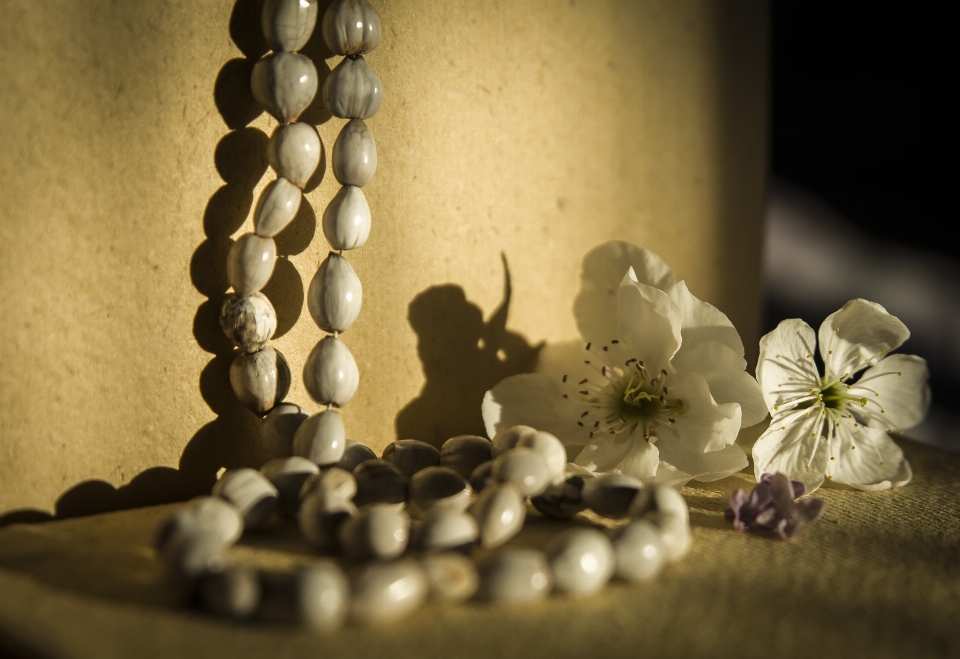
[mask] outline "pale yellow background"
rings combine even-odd
[[[366,191],[375,220],[368,245],[348,255],[365,285],[363,314],[345,338],[361,366],[361,389],[344,412],[349,435],[379,448],[396,438],[399,411],[400,433],[438,442],[447,435],[480,429],[479,395],[500,378],[533,360],[531,345],[576,335],[570,308],[584,251],[612,237],[635,241],[660,253],[695,292],[729,314],[754,352],[758,326],[759,264],[766,103],[767,7],[763,2],[546,0],[374,0],[385,26],[381,46],[367,58],[384,82],[384,105],[370,124],[378,143],[381,164]],[[0,364],[0,512],[30,507],[69,514],[163,501],[208,489],[220,467],[262,463],[255,417],[235,403],[226,378],[231,352],[217,325],[229,238],[247,230],[254,197],[271,178],[262,150],[275,122],[251,109],[245,80],[253,60],[264,52],[255,0],[183,2],[5,1],[0,38],[0,305],[4,312]],[[289,358],[295,381],[289,399],[315,409],[303,390],[299,369],[320,333],[303,308],[303,292],[327,248],[316,222],[337,187],[328,169],[290,230],[277,241],[283,256],[267,292],[278,309],[280,329],[273,345]],[[305,117],[318,124],[328,152],[343,121],[329,118],[317,102]],[[503,252],[514,286],[504,335],[501,315],[484,325],[504,299]],[[316,40],[306,48],[323,75],[336,63]],[[418,350],[418,333],[427,364],[428,388]]]

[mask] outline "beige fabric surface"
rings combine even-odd
[[[828,502],[825,517],[792,542],[734,532],[722,516],[728,493],[735,486],[750,487],[752,478],[742,473],[712,485],[682,490],[691,508],[694,539],[690,554],[646,586],[613,585],[596,597],[580,599],[553,597],[540,605],[503,607],[474,603],[454,607],[429,605],[401,623],[374,629],[349,628],[325,637],[292,627],[237,624],[174,608],[161,584],[159,567],[150,545],[154,526],[175,507],[163,506],[60,522],[12,526],[0,531],[0,636],[44,657],[152,657],[387,657],[391,659],[533,657],[861,657],[884,658],[960,656],[960,560],[960,500],[960,457],[903,442],[917,477],[906,489],[868,494],[829,488],[814,493]],[[282,569],[312,558],[289,522],[269,534],[247,537],[229,555],[237,562]],[[540,546],[566,524],[531,516],[524,531],[511,545]]]
[[[457,433],[482,431],[479,407],[483,391],[530,363],[539,342],[575,336],[571,307],[583,253],[612,237],[640,243],[660,253],[699,296],[720,306],[739,327],[748,350],[757,348],[767,86],[767,4],[761,0],[373,0],[385,26],[382,43],[368,58],[386,89],[381,110],[369,123],[379,148],[379,171],[365,190],[374,216],[370,242],[349,256],[363,283],[362,315],[345,337],[362,370],[358,394],[343,412],[349,435],[379,449],[400,436],[438,442]],[[251,65],[266,49],[259,27],[261,0],[4,0],[0,34],[0,303],[4,311],[0,380],[0,513],[25,508],[71,515],[174,500],[209,489],[220,467],[259,466],[267,457],[258,444],[258,420],[235,401],[226,376],[234,352],[216,322],[226,284],[225,258],[232,240],[251,228],[251,205],[271,178],[263,152],[274,123],[253,104],[248,84]],[[298,374],[320,333],[304,309],[304,292],[327,248],[317,221],[338,187],[329,169],[330,150],[342,123],[316,102],[302,118],[318,125],[326,151],[322,178],[311,183],[298,219],[278,238],[280,261],[266,292],[277,309],[280,324],[273,345],[287,357],[295,377],[289,399],[313,410]],[[316,37],[305,49],[324,78],[335,64]],[[506,306],[502,253],[509,268],[514,293]]]

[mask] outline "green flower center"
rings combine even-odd
[[[867,405],[867,397],[855,396],[848,393],[849,386],[842,382],[835,382],[829,383],[825,380],[821,380],[819,392],[816,398],[806,401],[797,405],[797,409],[803,409],[811,407],[818,404],[822,404],[826,409],[835,410],[840,413],[844,412],[850,403],[858,403],[861,407]],[[810,393],[818,393],[814,388]]]
[[[643,374],[634,372],[627,378],[623,378],[616,388],[623,387],[623,392],[619,398],[617,408],[620,418],[627,423],[639,423],[649,433],[661,422],[674,423],[674,417],[684,412],[683,402],[679,399],[666,397],[668,390],[664,385],[666,374],[662,373],[649,381]]]

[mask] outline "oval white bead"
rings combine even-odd
[[[408,479],[391,463],[381,459],[367,460],[359,465],[353,473],[357,483],[357,492],[353,500],[357,506],[362,506],[375,503],[388,504],[399,504],[406,501],[408,488]]]
[[[389,504],[373,504],[360,509],[357,515],[345,521],[339,531],[340,545],[347,556],[355,560],[374,559],[390,559],[399,557],[406,549],[409,541],[410,519],[406,513]]]
[[[306,388],[311,397],[320,404],[341,407],[347,404],[355,394],[359,381],[359,372],[356,362],[346,345],[336,336],[327,336],[318,343],[308,356],[304,366],[303,379]]]
[[[552,584],[550,571],[543,553],[533,549],[517,549],[499,552],[479,564],[480,586],[479,596],[490,601],[509,602],[528,602],[543,599],[549,594]]]
[[[526,436],[538,432],[533,427],[522,425],[516,425],[498,431],[491,440],[491,454],[494,459],[502,453],[515,447],[520,439]]]
[[[285,178],[299,188],[303,188],[313,175],[322,156],[322,143],[315,127],[302,121],[289,124],[281,124],[273,132],[267,146],[267,159],[279,177]]]
[[[274,52],[291,52],[299,50],[309,41],[317,21],[317,1],[305,2],[301,0],[265,0],[261,17],[262,27],[267,43]]]
[[[214,486],[212,491],[213,495],[221,498],[231,503],[238,508],[244,518],[245,528],[252,529],[260,527],[270,516],[276,508],[278,502],[279,494],[277,490],[263,474],[251,468],[242,468],[225,472]]]
[[[336,464],[342,458],[345,444],[345,430],[341,416],[330,409],[311,416],[302,423],[295,434],[293,444],[293,454],[306,458],[321,466]]]
[[[260,426],[260,435],[261,443],[265,450],[276,458],[283,458],[292,456],[292,447],[294,435],[302,423],[308,418],[309,414],[300,406],[290,403],[282,403],[275,406],[263,419]]]
[[[465,478],[469,478],[473,472],[479,465],[491,460],[491,442],[484,437],[472,435],[462,435],[448,439],[440,448],[440,465],[452,468]]]
[[[361,625],[386,623],[398,620],[410,614],[422,604],[428,595],[428,584],[426,576],[418,564],[411,559],[402,559],[397,561],[382,563],[372,563],[363,568],[353,585],[353,597],[351,607],[351,617],[354,622]]]
[[[357,119],[369,119],[376,114],[382,103],[383,93],[382,84],[378,76],[362,57],[344,58],[334,69],[325,81],[322,91],[323,102],[333,115],[340,118]]]
[[[360,313],[362,302],[362,286],[359,278],[347,259],[340,255],[331,252],[321,264],[311,282],[307,296],[308,309],[316,324],[323,330],[330,333],[347,331]]]
[[[293,573],[263,573],[262,578],[264,586],[260,614],[265,619],[281,622],[301,624],[314,629],[329,631],[342,627],[349,610],[350,592],[349,582],[341,569],[331,562],[324,561],[306,566]]]
[[[440,462],[440,454],[438,449],[428,443],[418,440],[406,439],[393,442],[383,450],[382,458],[394,464],[405,476],[410,477],[427,467],[438,466]]]
[[[664,561],[664,550],[658,529],[648,521],[638,519],[618,529],[612,541],[616,559],[616,575],[620,578],[632,582],[646,581],[654,577],[660,570]]]
[[[264,347],[274,334],[277,326],[277,317],[273,306],[266,296],[259,292],[248,296],[227,295],[221,305],[220,324],[226,336],[243,351],[248,353],[257,351]]]
[[[291,380],[290,370],[284,357],[272,347],[266,347],[254,353],[238,355],[230,366],[230,381],[236,397],[254,413],[262,416],[283,400],[289,391]]]
[[[279,52],[262,58],[254,65],[251,77],[251,88],[254,97],[263,108],[283,124],[293,122],[310,104],[316,93],[318,85],[317,71],[312,61],[304,55],[288,52]]]
[[[675,488],[664,485],[651,485],[644,488],[638,497],[634,499],[629,511],[630,517],[640,517],[654,512],[659,520],[663,520],[667,518],[673,518],[685,524],[689,522],[689,514],[688,507],[682,495]]]
[[[335,178],[342,185],[353,185],[361,187],[369,183],[372,179],[377,167],[377,153],[376,144],[372,133],[363,121],[359,119],[352,119],[343,127],[334,144],[332,156],[332,166]]]
[[[565,447],[559,439],[550,433],[539,431],[528,433],[519,438],[516,444],[516,448],[528,448],[537,452],[543,459],[547,467],[551,483],[560,485],[565,479],[565,466],[567,462],[567,455]]]
[[[265,187],[258,200],[254,213],[254,226],[256,234],[265,237],[272,237],[281,232],[295,217],[300,205],[302,194],[301,189],[286,179],[281,177],[272,182]]]
[[[300,491],[305,481],[310,477],[319,472],[317,465],[311,461],[298,456],[274,459],[266,463],[261,467],[261,471],[274,486],[279,494],[278,508],[281,513],[290,514],[296,513],[300,505]]]
[[[357,513],[357,509],[352,502],[336,497],[328,496],[327,492],[321,488],[310,493],[302,499],[298,519],[298,525],[303,538],[314,548],[325,551],[335,550],[339,548],[338,532],[341,525],[349,518]]]
[[[481,545],[485,548],[499,547],[517,534],[522,527],[525,517],[524,499],[514,485],[507,483],[489,485],[479,495],[468,511],[477,519]]]
[[[470,505],[473,494],[473,490],[467,481],[457,472],[449,467],[431,466],[419,471],[412,476],[409,486],[409,499],[408,506],[412,514],[421,515],[436,510],[442,510],[456,512],[462,512]]]
[[[627,516],[631,505],[643,487],[642,482],[635,478],[622,474],[614,473],[584,480],[581,496],[583,503],[597,514],[605,517],[617,519]]]
[[[238,508],[231,503],[219,497],[207,496],[194,499],[159,525],[153,546],[159,551],[163,551],[164,547],[177,537],[187,535],[211,534],[218,538],[227,547],[240,539],[243,531],[243,517]]]
[[[359,248],[367,242],[371,227],[371,211],[361,188],[356,186],[348,185],[341,188],[324,211],[322,222],[324,235],[332,250],[350,250]]]
[[[412,542],[417,549],[430,551],[434,550],[457,549],[467,548],[473,545],[479,537],[479,528],[476,519],[468,513],[440,509],[429,512],[414,526]]]
[[[429,583],[430,593],[432,599],[443,602],[460,602],[470,599],[477,591],[479,584],[479,577],[474,562],[467,557],[455,552],[442,552],[426,555],[421,560],[421,565]]]
[[[381,34],[380,18],[371,4],[366,0],[335,0],[328,8],[323,17],[321,25],[321,32],[325,43],[332,53],[345,56],[367,53],[375,49],[380,40]]]
[[[239,296],[249,296],[261,290],[269,280],[272,275],[277,255],[275,242],[272,238],[264,237],[251,232],[240,237],[230,248],[227,259],[227,277],[235,292]]]
[[[534,497],[544,492],[550,483],[550,476],[546,463],[539,453],[529,448],[514,448],[503,453],[493,461],[491,474],[496,481],[503,482],[509,482],[516,486],[523,497]]]
[[[612,576],[615,566],[614,552],[609,539],[601,532],[594,529],[575,528],[566,530],[551,540],[546,547],[554,580],[554,586],[559,591],[579,595],[592,594],[602,589]]]

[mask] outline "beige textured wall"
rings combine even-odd
[[[482,391],[533,360],[537,343],[576,335],[570,309],[583,252],[610,238],[630,239],[660,252],[697,293],[727,311],[751,346],[757,338],[766,94],[767,8],[764,2],[556,0],[374,0],[385,26],[382,44],[368,59],[383,80],[386,100],[370,124],[379,145],[380,167],[367,191],[375,226],[367,246],[349,255],[364,284],[364,310],[346,338],[362,369],[360,391],[344,412],[349,434],[380,448],[399,434],[433,440],[480,428],[479,404]],[[15,0],[5,3],[0,39],[0,304],[4,311],[0,377],[0,512],[27,508],[73,514],[185,497],[208,488],[221,466],[257,465],[266,458],[257,445],[257,419],[234,401],[226,377],[231,348],[217,326],[217,310],[226,288],[224,259],[232,237],[250,228],[251,203],[271,177],[262,154],[274,122],[253,107],[245,82],[253,60],[264,52],[256,0],[185,2]],[[281,261],[267,290],[281,317],[274,346],[286,355],[296,375],[289,399],[311,407],[298,375],[306,354],[321,335],[303,308],[304,289],[327,249],[316,221],[337,187],[328,169],[291,228],[278,239]],[[341,124],[316,104],[307,112],[329,150]],[[306,49],[323,74],[334,64],[316,38]],[[503,252],[514,291],[505,309]]]

